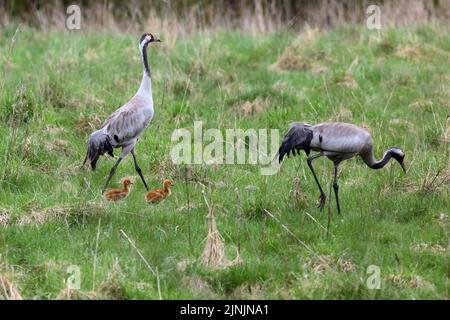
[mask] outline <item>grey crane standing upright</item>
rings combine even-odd
[[[89,138],[87,144],[87,153],[83,165],[85,164],[87,159],[89,159],[92,170],[95,170],[98,158],[106,153],[113,157],[113,148],[122,148],[122,151],[117,161],[112,168],[102,191],[103,194],[120,163],[131,151],[134,161],[135,169],[138,173],[148,191],[148,187],[143,176],[142,171],[138,164],[134,150],[135,145],[143,131],[144,131],[151,121],[154,113],[151,80],[151,76],[146,53],[148,44],[152,42],[160,42],[150,33],[146,33],[141,36],[139,44],[143,67],[143,74],[140,86],[136,94],[125,104],[108,117],[99,130],[92,133]]]
[[[323,209],[326,197],[324,192],[318,180],[312,165],[312,161],[320,157],[325,156],[334,163],[334,172],[333,187],[335,195],[338,212],[340,215],[340,208],[338,191],[339,187],[337,181],[338,166],[342,161],[359,155],[368,166],[373,169],[379,169],[384,167],[392,157],[399,162],[404,172],[406,172],[403,162],[405,155],[401,149],[395,147],[390,149],[385,152],[381,160],[377,161],[374,156],[371,133],[362,128],[352,124],[337,122],[331,122],[312,125],[304,123],[293,123],[284,138],[279,150],[279,162],[281,163],[285,155],[289,156],[292,151],[294,157],[296,152],[300,155],[300,150],[304,150],[308,157],[307,162],[321,193],[320,197],[319,208]],[[319,152],[317,154],[309,156],[311,150]]]

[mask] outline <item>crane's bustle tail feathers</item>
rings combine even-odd
[[[106,153],[113,157],[113,148],[110,142],[110,137],[102,132],[98,131],[92,134],[89,139],[87,145],[87,157],[85,158],[89,159],[92,170],[95,170],[97,161],[100,156]]]
[[[281,163],[286,154],[289,158],[291,151],[293,156],[296,156],[295,151],[297,151],[297,154],[300,155],[300,150],[304,150],[307,155],[309,155],[311,148],[311,141],[313,137],[313,133],[309,126],[302,123],[294,123],[288,132],[285,136],[281,145],[279,149],[279,162]]]

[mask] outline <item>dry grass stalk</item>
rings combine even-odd
[[[240,194],[238,188],[235,189],[235,190],[237,197],[237,205],[238,209],[237,222],[238,241],[237,250],[237,255],[234,261],[235,265],[242,262],[241,254],[241,236],[242,216],[242,210]]]
[[[162,300],[161,290],[160,285],[159,273],[157,268],[156,267],[156,272],[150,265],[140,251],[135,244],[133,240],[131,240],[125,232],[121,229],[120,231],[122,234],[128,241],[136,251],[141,259],[149,270],[153,273],[152,274],[156,276],[157,280],[157,285],[158,289],[159,299]]]
[[[23,300],[23,299],[18,290],[15,284],[8,279],[5,275],[0,274],[0,300]]]
[[[208,213],[207,217],[208,225],[208,233],[205,246],[202,254],[201,263],[206,267],[214,269],[218,269],[230,266],[234,263],[228,259],[225,254],[225,246],[222,237],[217,228],[216,221],[214,215],[214,208],[208,202],[204,194],[204,198],[208,208]]]
[[[328,232],[328,230],[309,213],[305,211],[306,216],[308,217],[314,222],[322,229],[327,232]],[[333,235],[332,233],[331,235]]]
[[[327,264],[327,262],[321,258],[321,256],[317,254],[314,250],[303,241],[296,236],[291,230],[276,217],[270,212],[268,210],[264,209],[264,212],[272,218],[282,226],[285,231],[292,236],[308,251],[313,254],[321,260],[322,262]]]
[[[100,216],[98,223],[96,238],[96,242],[94,255],[93,268],[93,281],[92,290],[95,291],[96,270],[97,262],[97,258],[99,239],[101,222],[101,218]]]
[[[6,209],[0,208],[0,227],[7,227],[9,225],[9,221],[10,219],[8,211]]]
[[[185,164],[184,167],[184,177],[186,196],[186,205],[188,216],[188,238],[189,246],[192,250],[191,233],[191,222],[190,207],[191,209],[190,201],[190,197],[188,181],[187,171],[187,164]]]
[[[429,194],[437,191],[444,185],[449,185],[450,183],[450,167],[446,168],[448,169],[442,168],[439,169],[434,173],[432,169],[428,170],[426,175],[423,179],[422,185],[420,191],[424,193],[425,194]]]
[[[141,259],[147,267],[152,273],[154,275],[156,275],[156,273],[155,271],[150,265],[140,251],[136,246],[133,240],[131,240],[125,232],[121,229],[120,231],[122,234],[128,241],[136,251]]]
[[[450,114],[448,117],[447,115],[446,126],[446,127],[443,133],[442,134],[442,140],[446,142],[450,142]]]
[[[299,177],[295,177],[293,180],[293,187],[289,192],[290,197],[294,199],[297,206],[303,204],[304,204],[305,200],[306,200],[303,192],[301,188],[301,180]]]

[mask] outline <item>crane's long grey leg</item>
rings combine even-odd
[[[142,171],[137,162],[136,155],[135,157],[134,147],[131,151],[131,153],[133,157],[134,161],[135,169],[138,173],[142,180],[147,190],[148,192],[149,190],[147,184],[143,176]]]
[[[339,163],[334,163],[334,172],[333,187],[335,195],[337,207],[338,212],[339,216],[341,214],[340,210],[339,195],[338,196],[339,187],[337,181],[338,167]]]
[[[328,237],[330,233],[331,219],[332,215],[332,211],[331,204],[332,204],[331,197],[332,197],[331,193],[332,189],[332,185],[330,183],[329,191],[328,208],[328,212],[327,229],[327,235]]]
[[[307,158],[307,162],[309,167],[312,172],[317,185],[318,185],[321,194],[320,196],[320,200],[318,208],[319,208],[322,210],[324,206],[326,198],[326,196],[318,180],[314,170],[312,166],[312,161],[324,155],[322,154],[324,153],[318,153],[318,154],[311,156]]]
[[[123,159],[122,154],[112,168],[110,172],[106,182],[102,190],[102,194],[104,193],[112,177],[115,173],[116,169],[122,160]]]

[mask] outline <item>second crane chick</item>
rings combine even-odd
[[[171,193],[170,187],[175,184],[174,183],[173,181],[169,179],[165,179],[163,182],[163,189],[155,189],[147,193],[146,198],[147,202],[150,203],[160,202],[162,200],[168,197]]]
[[[104,196],[107,200],[112,201],[116,201],[120,200],[124,198],[128,195],[129,191],[129,186],[133,184],[132,180],[128,177],[127,177],[123,179],[122,178],[123,189],[111,189],[104,193]]]

